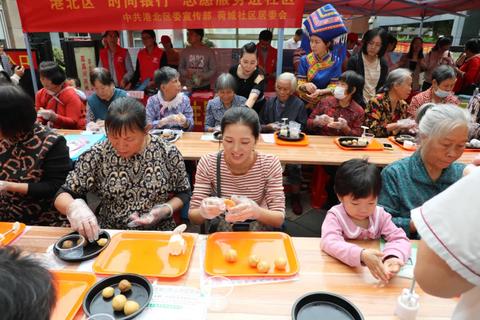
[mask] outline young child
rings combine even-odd
[[[402,229],[395,226],[391,219],[391,215],[381,207],[377,206],[377,201],[381,186],[381,175],[375,165],[361,159],[352,159],[343,163],[338,169],[336,174],[334,188],[340,203],[329,210],[322,226],[322,239],[321,244],[322,250],[346,264],[353,267],[366,265],[374,277],[386,283],[395,275],[408,259],[410,255],[410,243],[405,233]],[[365,249],[355,244],[346,242],[345,240],[362,239],[360,240],[376,239],[385,238],[386,244],[383,252],[372,249]]]

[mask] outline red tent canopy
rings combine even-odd
[[[480,8],[480,0],[331,0],[329,1],[342,15],[386,16],[421,17],[428,17],[441,14],[454,13],[461,11]],[[305,6],[305,12],[312,12],[326,3],[325,1],[313,0],[307,0]]]

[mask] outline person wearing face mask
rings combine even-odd
[[[369,127],[371,132],[377,137],[387,137],[390,135],[395,135],[401,132],[410,130],[415,127],[415,123],[412,119],[405,121],[398,121],[408,119],[407,109],[409,104],[404,100],[407,99],[411,92],[412,79],[410,70],[400,68],[389,73],[384,86],[385,93],[373,98],[368,101],[365,111],[365,126]]]
[[[157,94],[149,98],[146,106],[147,118],[147,122],[154,128],[162,128],[181,129],[185,131],[190,131],[193,127],[193,111],[188,97],[181,92],[181,84],[179,80],[179,73],[173,68],[167,66],[155,71],[154,75],[155,83],[159,89]]]
[[[285,217],[285,198],[282,182],[282,169],[279,159],[275,156],[256,152],[255,147],[260,135],[260,125],[257,113],[249,108],[231,108],[225,112],[221,125],[223,151],[202,156],[197,167],[194,190],[190,205],[189,218],[191,222],[198,225],[207,222],[206,232],[225,231],[271,230],[282,227]],[[235,202],[234,206],[227,209],[223,198],[229,198]]]
[[[410,117],[414,118],[417,110],[425,103],[430,103],[450,104],[459,105],[459,101],[452,91],[456,82],[456,74],[454,69],[448,65],[441,65],[436,67],[432,74],[432,86],[424,91],[414,96],[408,108],[408,113]]]
[[[69,86],[65,83],[66,77],[64,70],[55,62],[51,61],[42,61],[39,67],[40,81],[44,87],[37,92],[35,99],[35,105],[38,115],[38,121],[44,124],[48,124],[54,128],[69,129],[85,129],[86,122],[85,117],[86,112],[84,103],[83,103],[73,87]]]
[[[397,226],[402,228],[411,239],[418,238],[416,228],[411,219],[410,212],[446,189],[460,179],[469,170],[464,164],[456,162],[464,151],[468,136],[469,115],[467,111],[454,105],[445,104],[445,105],[429,103],[422,106],[418,111],[417,116],[419,144],[415,153],[408,157],[394,162],[383,169],[381,173],[383,186],[378,201],[379,205],[392,215],[392,220]]]
[[[57,194],[54,204],[60,213],[67,218],[73,229],[92,241],[98,238],[99,229],[134,229],[171,230],[176,226],[171,214],[181,208],[190,199],[190,186],[181,154],[174,145],[167,145],[163,139],[148,133],[151,127],[146,120],[145,107],[138,101],[128,96],[115,100],[109,107],[105,121],[107,139],[95,145],[89,150],[81,155],[74,170],[70,172]],[[100,198],[100,204],[94,214],[82,198],[89,192],[95,192]]]
[[[276,97],[268,100],[260,115],[261,128],[262,132],[273,132],[280,129],[280,124],[282,119],[286,118],[290,121],[294,121],[300,124],[302,132],[306,128],[307,114],[303,101],[294,95],[297,85],[297,81],[293,73],[282,73],[277,79],[275,85],[276,93]],[[291,203],[292,211],[298,215],[302,214],[303,210],[301,202],[301,197],[300,193],[302,180],[301,169],[301,165],[295,164],[288,164],[284,167],[287,174],[287,181],[290,186]]]
[[[340,135],[355,136],[360,136],[362,132],[361,127],[364,121],[364,111],[362,107],[364,104],[362,91],[363,92],[364,81],[363,77],[353,71],[346,71],[340,77],[334,91],[334,97],[330,96],[323,98],[311,113],[307,122],[307,128],[310,133],[318,135],[323,135],[336,136]]]
[[[229,69],[229,73],[233,76],[236,82],[236,94],[245,97],[247,100],[245,105],[260,113],[266,101],[264,97],[265,85],[265,76],[263,70],[258,67],[257,47],[253,41],[244,45],[241,49],[239,64],[233,66]]]
[[[121,97],[126,97],[127,95],[126,91],[115,87],[114,82],[109,71],[104,68],[94,68],[90,73],[90,82],[93,87],[95,92],[87,99],[87,129],[91,131],[97,131],[103,128],[104,121],[110,104],[115,100]]]
[[[346,54],[346,48],[344,44],[336,43],[336,38],[348,32],[341,17],[332,5],[328,4],[314,11],[304,22],[309,38],[309,45],[306,41],[302,41],[302,46],[308,54],[301,57],[297,73],[298,83],[297,92],[300,98],[308,103],[307,107],[314,107],[323,96],[332,93],[330,88],[327,88],[332,79],[339,77],[342,71],[342,64]]]

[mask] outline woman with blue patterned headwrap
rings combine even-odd
[[[338,78],[341,74],[342,63],[346,52],[345,45],[339,42],[339,36],[348,33],[341,17],[332,5],[328,4],[314,11],[304,22],[309,38],[309,44],[305,38],[302,42],[302,46],[308,54],[301,57],[297,76],[299,81],[297,90],[301,98],[314,105],[319,101],[322,96],[331,93],[331,90],[327,88],[332,78]]]

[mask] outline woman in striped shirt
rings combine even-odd
[[[259,153],[255,151],[255,146],[259,137],[260,129],[259,119],[255,111],[249,108],[233,108],[226,111],[221,123],[221,130],[223,138],[223,151],[205,155],[200,159],[198,164],[193,195],[190,205],[189,218],[194,224],[201,224],[208,220],[210,227],[209,231],[262,230],[271,230],[279,227],[283,224],[285,215],[285,199],[282,182],[282,170],[280,162],[276,156]],[[224,199],[229,198],[235,202],[234,206],[226,207]]]

